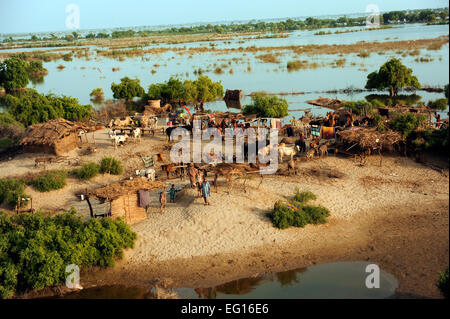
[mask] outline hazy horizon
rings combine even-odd
[[[348,0],[339,2],[332,0],[323,0],[319,3],[299,0],[259,0],[257,7],[253,2],[232,0],[222,3],[218,3],[205,0],[194,0],[188,3],[181,0],[174,0],[163,3],[151,1],[128,0],[126,7],[120,6],[123,2],[102,0],[96,1],[81,0],[77,1],[27,0],[2,0],[2,9],[0,13],[0,34],[20,34],[76,31],[123,28],[135,28],[197,24],[241,22],[255,20],[281,20],[290,18],[349,15],[364,13],[367,5],[375,1]],[[442,0],[400,0],[394,1],[380,0],[375,3],[381,11],[429,9],[448,7],[449,2]],[[68,29],[65,25],[65,21],[69,14],[65,10],[68,4],[76,4],[80,10],[80,29]]]

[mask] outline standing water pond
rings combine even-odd
[[[366,278],[371,275],[372,271],[366,272],[366,267],[372,263],[366,262],[335,262],[270,274],[240,279],[212,287],[206,288],[175,288],[174,292],[182,299],[197,299],[201,298],[210,299],[318,299],[377,299],[393,297],[398,286],[398,282],[394,276],[380,269],[379,278],[379,288],[366,288]],[[148,288],[117,286],[106,286],[85,289],[79,292],[66,295],[62,298],[103,299],[131,299],[150,298],[154,296],[153,290]]]

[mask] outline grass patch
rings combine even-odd
[[[66,186],[66,181],[67,173],[64,171],[50,171],[32,180],[30,183],[34,188],[41,192],[48,192],[54,190],[61,189]]]
[[[308,202],[310,200],[314,200],[317,198],[315,194],[309,191],[305,191],[301,192],[300,191],[297,187],[296,189],[296,193],[294,197],[294,201],[298,202],[303,204]]]

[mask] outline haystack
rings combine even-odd
[[[359,128],[357,129],[340,131],[337,134],[340,140],[348,144],[355,144],[359,145],[361,149],[376,149],[380,147],[385,148],[389,148],[402,142],[404,142],[404,140],[399,132],[392,131],[390,130],[386,132],[380,132],[373,128]]]
[[[25,137],[20,140],[20,144],[24,147],[24,152],[45,153],[55,154],[59,156],[78,147],[79,139],[77,134],[81,131],[94,131],[95,129],[81,123],[73,122],[61,118],[42,123],[29,126],[25,133]]]
[[[109,214],[112,218],[117,218],[119,217],[124,218],[125,222],[132,224],[146,218],[146,207],[143,207],[142,202],[142,198],[139,198],[139,192],[142,196],[142,191],[150,191],[158,189],[164,190],[165,186],[160,182],[150,181],[145,178],[136,178],[132,180],[127,180],[109,185],[89,192],[87,193],[88,197],[92,197],[102,202],[110,201]]]

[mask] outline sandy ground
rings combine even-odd
[[[86,286],[116,283],[130,285],[146,285],[156,279],[169,278],[176,286],[205,287],[252,275],[302,267],[317,263],[352,260],[371,260],[399,278],[399,292],[428,297],[440,297],[435,285],[439,272],[448,267],[448,225],[449,179],[448,169],[435,170],[401,157],[384,157],[382,168],[377,157],[371,158],[363,168],[349,158],[332,157],[299,163],[299,174],[295,176],[268,176],[259,187],[259,179],[248,181],[244,190],[243,180],[235,180],[230,193],[220,179],[218,193],[212,192],[211,206],[205,206],[195,191],[188,188],[179,193],[176,204],[168,204],[164,213],[158,211],[157,194],[153,194],[153,204],[147,219],[132,226],[138,237],[135,248],[126,252],[123,260],[113,269],[86,272],[82,277],[82,284]],[[318,197],[314,202],[330,209],[331,215],[327,224],[282,230],[274,228],[265,213],[271,210],[276,199],[292,198],[296,187],[314,192]],[[142,160],[129,154],[137,152],[148,155],[163,151],[163,136],[145,137],[141,143],[132,143],[115,151],[107,139],[106,132],[96,134],[98,153],[83,157],[83,161],[98,160],[106,154],[115,156],[124,160],[128,174],[142,167]],[[35,207],[47,209],[75,206],[83,214],[87,214],[87,207],[73,195],[80,190],[108,184],[118,177],[99,176],[89,182],[69,181],[69,185],[62,190],[43,194],[26,189],[33,196]],[[0,176],[19,175],[34,170],[34,156],[21,155],[8,162],[0,163]],[[326,174],[331,171],[343,173],[340,178],[331,178]],[[67,163],[51,164],[51,168],[65,167]],[[318,169],[323,174],[312,174],[312,169]],[[173,180],[177,185],[184,186],[183,182]]]

